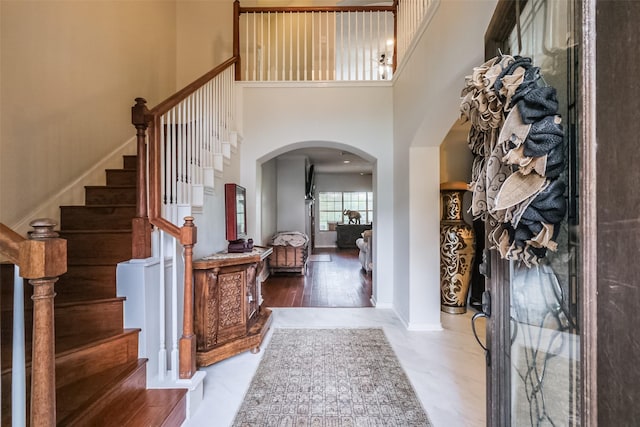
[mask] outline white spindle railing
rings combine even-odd
[[[24,282],[19,273],[20,271],[19,266],[15,265],[14,270],[13,323],[12,353],[11,386],[11,412],[12,426],[26,426],[26,397],[27,399],[26,386],[25,322],[24,301]]]
[[[330,7],[326,10],[292,9],[275,8],[271,11],[260,9],[244,9],[240,17],[240,51],[243,55],[242,80],[251,81],[322,81],[345,80],[379,80],[390,79],[392,71],[394,16],[389,6],[384,10],[365,11],[353,8],[342,11]]]
[[[158,244],[153,246],[158,247],[156,255],[159,261],[158,318],[159,348],[157,349],[158,357],[158,378],[161,382],[167,379],[174,381],[178,379],[179,353],[179,343],[181,327],[182,304],[180,298],[182,287],[182,274],[184,261],[181,255],[181,247],[176,239],[168,233],[158,230],[155,234]]]
[[[213,180],[206,177],[213,176],[211,170],[222,167],[220,161],[224,156],[226,144],[231,144],[231,135],[235,128],[234,111],[235,107],[234,80],[234,68],[230,67],[191,93],[188,97],[159,116],[160,124],[159,129],[160,133],[161,179],[162,217],[179,227],[182,218],[178,213],[178,207],[200,205],[203,187],[213,187]]]
[[[160,382],[191,378],[195,372],[195,353],[189,350],[196,339],[192,329],[193,317],[193,287],[191,271],[192,246],[196,243],[192,212],[192,207],[202,207],[204,202],[204,188],[213,188],[216,169],[221,172],[224,165],[224,158],[230,156],[231,146],[236,144],[235,129],[235,67],[239,58],[235,56],[152,109],[147,111],[144,99],[138,98],[132,112],[134,123],[139,131],[148,122],[149,137],[139,135],[147,149],[148,175],[148,221],[155,226],[150,252],[152,257],[159,259],[160,275],[158,289],[158,337],[153,339],[158,348],[150,349],[148,354],[157,357],[158,367],[157,377]]]
[[[439,0],[402,0],[398,2],[397,13],[397,58],[398,64],[402,63],[406,56],[410,47],[415,41],[416,34],[429,14],[437,4]]]

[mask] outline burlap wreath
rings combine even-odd
[[[471,211],[474,217],[484,219],[487,225],[490,243],[505,259],[521,261],[528,266],[534,265],[550,250],[556,250],[559,225],[566,213],[565,186],[563,181],[558,179],[565,168],[564,147],[564,136],[555,89],[543,83],[539,67],[534,67],[530,58],[501,55],[474,69],[472,75],[466,77],[466,85],[462,92],[461,118],[472,123],[467,142],[474,156],[471,182],[468,187],[473,193]]]

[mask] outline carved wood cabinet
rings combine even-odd
[[[198,366],[207,366],[247,350],[258,352],[262,341],[271,323],[271,310],[261,308],[261,285],[259,277],[266,258],[272,253],[272,249],[256,246],[251,253],[233,253],[221,252],[193,261],[194,276],[195,328],[197,339],[197,350],[196,357]]]

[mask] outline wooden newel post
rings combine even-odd
[[[183,323],[183,333],[179,343],[179,378],[184,379],[189,379],[196,373],[196,336],[194,332],[194,300],[193,269],[192,265],[193,257],[193,247],[197,240],[197,228],[193,222],[194,218],[190,216],[186,216],[184,224],[180,231],[180,241],[184,248],[184,300]]]
[[[132,221],[132,258],[139,259],[147,258],[151,256],[151,226],[149,222],[147,208],[147,185],[146,174],[147,154],[146,133],[149,121],[149,111],[146,105],[147,101],[143,98],[135,98],[136,104],[131,108],[132,122],[136,129],[137,143],[137,168],[136,191],[136,216]]]
[[[33,288],[33,328],[30,421],[31,426],[56,426],[55,367],[54,285],[60,275],[64,274],[67,269],[67,249],[66,240],[59,238],[57,233],[53,229],[57,223],[50,219],[36,219],[29,224],[35,229],[29,233],[29,240],[22,241],[20,249],[20,273],[22,277],[28,279]]]

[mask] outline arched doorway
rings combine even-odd
[[[306,142],[290,145],[261,159],[260,168],[260,221],[264,243],[274,245],[274,255],[271,259],[271,275],[262,289],[266,304],[272,306],[301,307],[372,307],[373,257],[373,225],[375,212],[374,179],[375,160],[369,156],[343,144],[320,142]],[[309,238],[304,256],[306,269],[299,270],[300,256],[292,249],[278,247],[278,243],[287,244],[298,237],[290,233],[302,233]]]

